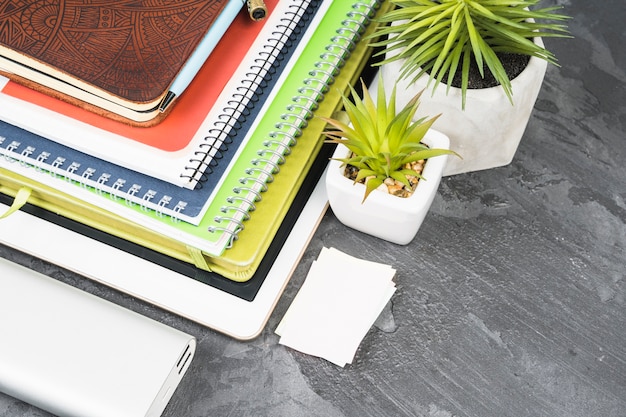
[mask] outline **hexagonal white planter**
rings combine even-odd
[[[375,189],[362,204],[365,188],[363,184],[354,182],[343,175],[344,169],[339,161],[331,160],[329,164],[325,179],[327,192],[330,205],[336,217],[346,226],[391,242],[404,245],[409,243],[414,238],[424,219],[431,205],[437,191],[448,156],[444,155],[428,159],[425,164],[422,174],[425,179],[419,181],[414,193],[408,198],[397,197]],[[425,136],[423,142],[431,148],[449,148],[449,140],[447,136],[437,131],[430,129]],[[342,158],[348,155],[348,149],[342,145],[338,145],[332,157]]]
[[[444,176],[487,169],[507,165],[512,161],[524,132],[540,90],[547,67],[547,61],[532,56],[527,68],[512,81],[513,106],[500,86],[483,89],[467,89],[465,110],[461,110],[461,89],[452,87],[446,95],[446,84],[439,85],[434,95],[432,93],[432,84],[427,87],[428,75],[423,76],[411,85],[407,79],[397,80],[403,61],[400,60],[380,67],[386,91],[390,92],[397,81],[397,105],[400,109],[419,91],[425,89],[421,97],[421,103],[415,117],[432,116],[442,114],[433,127],[450,137],[450,148],[458,153],[462,158],[451,158],[444,171]],[[535,38],[536,43],[543,47],[542,38]]]

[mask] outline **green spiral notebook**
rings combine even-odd
[[[32,167],[4,160],[0,166],[0,192],[14,196],[19,188],[27,187],[32,190],[28,202],[157,251],[237,281],[246,281],[253,275],[321,147],[324,123],[314,116],[329,116],[341,106],[341,95],[362,71],[370,52],[366,44],[360,40],[373,30],[372,20],[377,10],[389,5],[378,0],[351,1],[326,0],[307,30],[311,32],[298,46],[292,58],[249,131],[249,136],[229,167],[214,195],[213,200],[198,226],[174,220],[157,212],[140,207],[130,207],[103,194],[93,201],[94,192],[84,191],[92,197],[83,199],[62,192],[63,187],[76,185],[49,175],[33,178]]]

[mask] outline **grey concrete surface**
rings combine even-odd
[[[407,246],[396,246],[342,227],[329,211],[324,219],[263,333],[251,342],[239,342],[36,259],[0,247],[0,254],[197,336],[199,343],[197,357],[164,414],[169,417],[202,416],[313,416],[338,417],[393,416],[448,417],[626,417],[626,113],[625,7],[623,1],[551,0],[541,4],[562,4],[573,19],[569,25],[575,39],[545,41],[558,57],[562,68],[550,67],[535,110],[514,161],[507,167],[444,178],[433,206],[415,241]],[[332,246],[350,254],[395,266],[398,289],[391,303],[362,342],[354,363],[343,369],[279,345],[274,330],[322,246]],[[0,417],[47,416],[45,412],[0,394]]]

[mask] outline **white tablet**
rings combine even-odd
[[[19,211],[0,221],[0,243],[40,258],[112,287],[235,338],[245,340],[253,339],[261,332],[298,263],[327,207],[327,200],[323,179],[315,187],[258,290],[253,300],[249,301],[98,241],[32,215]],[[4,212],[8,207],[0,203],[0,212]]]

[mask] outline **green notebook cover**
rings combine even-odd
[[[341,94],[361,73],[370,51],[365,42],[358,41],[373,29],[373,24],[367,25],[381,2],[373,0],[357,2],[338,0],[328,0],[328,6],[325,12],[311,28],[312,33],[308,41],[301,48],[291,70],[283,76],[253,126],[252,135],[225,177],[210,207],[199,226],[174,221],[155,212],[135,208],[137,214],[158,223],[161,227],[149,227],[150,222],[136,222],[32,180],[5,169],[0,170],[0,192],[13,196],[22,185],[33,190],[29,202],[104,231],[237,281],[245,281],[252,276],[271,242],[323,142],[321,134],[325,126],[316,116],[329,116],[340,107]],[[106,196],[101,197],[109,203],[111,199]]]

